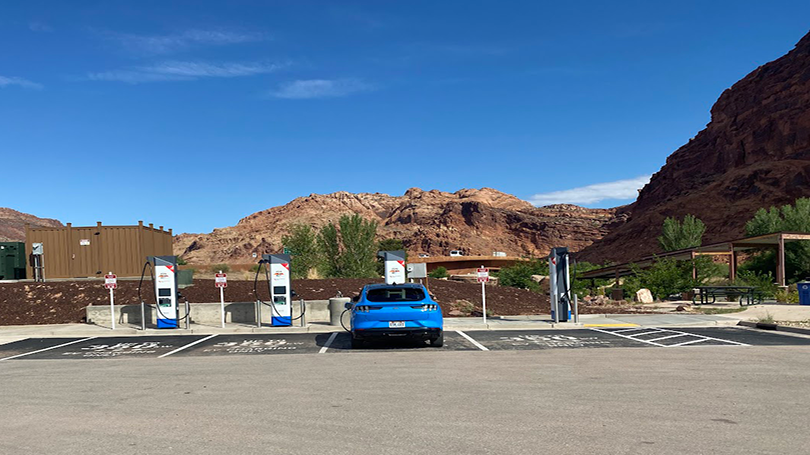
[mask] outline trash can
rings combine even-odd
[[[797,283],[797,287],[799,295],[799,305],[810,305],[810,281],[805,281]]]
[[[329,298],[330,325],[339,326],[341,325],[341,318],[345,309],[345,304],[351,301],[351,298],[341,297]]]

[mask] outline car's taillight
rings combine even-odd
[[[436,304],[424,304],[421,306],[421,310],[424,311],[436,311],[438,307],[437,306]]]
[[[357,306],[357,311],[360,312],[368,312],[370,311],[370,307],[366,305],[359,305],[361,306]]]

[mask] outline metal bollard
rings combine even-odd
[[[301,327],[306,327],[306,316],[305,303],[304,298],[300,299],[300,310],[302,313],[300,318],[301,320]]]
[[[261,328],[262,327],[261,320],[261,303],[257,298],[256,305],[256,316],[257,328]]]
[[[578,304],[578,296],[574,293],[573,300],[573,315],[574,323],[579,323]]]
[[[185,302],[185,316],[186,314],[185,322],[186,330],[190,330],[190,305],[187,299]]]
[[[141,313],[141,330],[145,330],[146,328],[145,315],[145,305],[143,301],[141,301],[141,309],[140,307]]]

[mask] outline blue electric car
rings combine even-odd
[[[365,286],[354,303],[348,303],[347,308],[351,309],[352,348],[361,347],[366,341],[400,337],[428,341],[433,346],[441,347],[443,343],[443,319],[441,309],[431,298],[422,284],[374,284]]]

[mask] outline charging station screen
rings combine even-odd
[[[159,296],[162,297],[170,297],[171,295],[171,289],[165,288],[160,288],[159,291]]]
[[[286,294],[286,287],[284,286],[274,286],[273,289],[273,294]]]

